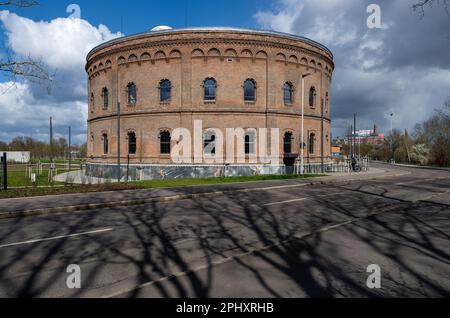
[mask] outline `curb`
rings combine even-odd
[[[219,191],[169,196],[163,197],[157,197],[145,199],[133,199],[113,202],[85,204],[61,207],[48,208],[44,208],[29,210],[5,212],[0,212],[0,220],[4,219],[8,219],[21,217],[38,216],[48,215],[60,213],[66,213],[118,207],[123,207],[147,204],[151,203],[166,202],[184,200],[206,197],[217,195],[224,195],[236,193],[246,193],[250,192],[302,187],[310,185],[318,185],[348,183],[356,181],[373,180],[390,177],[397,177],[411,174],[411,172],[393,174],[378,176],[357,178],[349,180],[322,180],[304,179],[305,183],[298,184],[248,189],[243,189]]]

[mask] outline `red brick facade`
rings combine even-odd
[[[89,54],[86,68],[89,78],[88,156],[92,162],[111,163],[117,161],[117,105],[121,104],[121,154],[124,159],[128,153],[127,133],[134,132],[136,137],[136,153],[131,156],[131,163],[170,163],[170,158],[160,153],[160,132],[182,127],[193,130],[193,120],[203,120],[203,128],[220,128],[224,133],[226,128],[280,128],[280,157],[283,157],[283,139],[286,132],[293,134],[292,153],[300,153],[301,115],[301,76],[307,73],[312,73],[305,80],[305,141],[307,145],[305,154],[312,163],[321,157],[321,125],[323,116],[324,157],[330,157],[330,87],[334,66],[332,53],[318,43],[298,37],[268,32],[231,29],[188,29],[147,33],[118,39],[96,48]],[[214,78],[217,84],[215,101],[205,101],[203,84],[206,78]],[[256,81],[256,101],[244,102],[244,82],[247,78]],[[159,85],[164,78],[171,81],[171,99],[161,103]],[[137,100],[135,105],[129,105],[127,86],[130,82],[137,86]],[[285,103],[283,96],[283,85],[289,82],[293,88],[293,103]],[[316,91],[316,100],[314,108],[309,106],[309,91],[312,86]],[[309,141],[312,133],[315,137],[314,152],[310,152]],[[107,136],[108,148],[105,154],[103,136]],[[104,87],[108,92],[108,104],[104,100]]]

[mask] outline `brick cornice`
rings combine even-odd
[[[208,45],[221,45],[225,44],[230,45],[251,46],[257,48],[276,48],[296,52],[302,54],[307,54],[315,57],[319,59],[324,60],[334,68],[334,61],[325,54],[321,54],[313,50],[308,49],[298,45],[277,42],[272,40],[261,40],[228,38],[224,38],[201,39],[191,38],[193,39],[180,39],[152,41],[147,41],[129,45],[125,45],[109,50],[106,47],[104,52],[94,54],[90,60],[86,63],[86,70],[88,70],[91,65],[112,55],[116,55],[122,53],[131,53],[137,50],[143,50],[151,48],[162,48],[167,47],[180,49],[181,46],[200,46],[200,47]],[[299,42],[305,45],[310,45],[307,43]]]

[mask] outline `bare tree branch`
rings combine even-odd
[[[448,15],[449,14],[450,16],[449,5],[449,0],[418,0],[418,2],[413,5],[412,8],[415,11],[419,11],[421,17],[424,17],[425,13],[425,7],[433,7],[434,4],[438,5],[442,4]]]
[[[34,60],[30,57],[24,60],[19,60],[10,54],[6,54],[6,58],[0,60],[0,73],[10,79],[12,83],[16,83],[18,78],[25,78],[31,82],[47,85],[47,90],[50,91],[50,84],[52,81],[52,75],[48,73],[42,62]],[[27,8],[40,4],[35,0],[0,0],[0,6],[13,6],[23,8]]]
[[[0,0],[0,6],[15,6],[17,7],[26,8],[40,4],[35,0],[10,0],[8,1]]]
[[[26,60],[21,61],[7,60],[0,60],[0,72],[9,77],[14,81],[15,81],[17,77],[25,77],[34,82],[52,82],[52,77],[47,71],[44,67],[41,61],[35,61],[30,58]]]

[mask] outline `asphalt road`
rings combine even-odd
[[[289,187],[184,200],[55,215],[0,220],[0,297],[446,297],[450,296],[450,172],[403,168],[412,174],[369,181],[355,181],[344,184]],[[381,289],[370,289],[366,286],[367,268],[372,263],[381,267]],[[72,263],[81,267],[81,289],[69,289],[66,284],[67,268]]]

